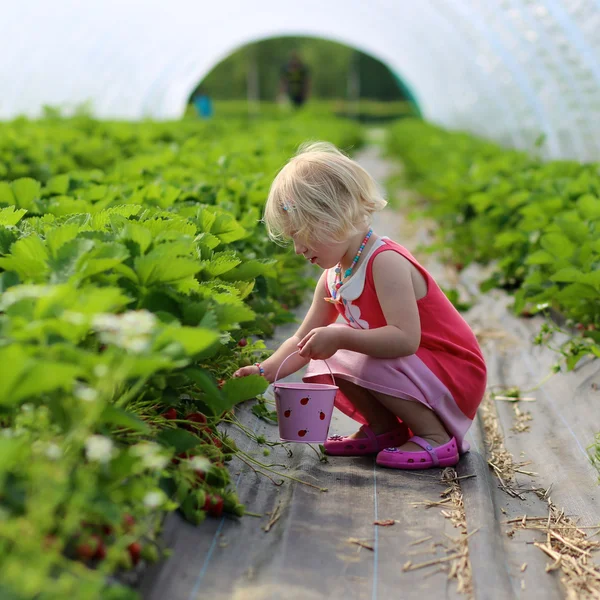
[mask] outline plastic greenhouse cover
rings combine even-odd
[[[470,130],[517,147],[529,147],[543,133],[546,138],[544,150],[548,156],[593,159],[598,156],[600,115],[600,5],[597,0],[425,0],[419,2],[372,0],[368,5],[358,0],[306,0],[302,2],[275,0],[224,0],[215,4],[188,0],[105,0],[101,3],[60,0],[52,3],[32,0],[6,3],[0,23],[0,90],[0,118],[10,118],[19,114],[38,115],[44,104],[72,107],[88,101],[98,117],[141,118],[179,118],[191,91],[216,63],[244,44],[275,36],[308,35],[343,42],[382,60],[399,76],[415,96],[425,117],[449,127]]]

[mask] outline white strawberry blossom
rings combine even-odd
[[[96,376],[96,377],[101,378],[105,377],[108,374],[109,370],[107,366],[103,364],[99,364],[94,367],[93,371]]]
[[[209,459],[203,456],[193,456],[189,461],[189,466],[194,470],[204,471],[208,471],[211,467],[211,463]]]
[[[164,453],[164,449],[161,445],[151,442],[141,442],[131,447],[130,450],[131,454],[142,459],[144,467],[157,470],[162,469],[169,463],[169,457]]]
[[[74,390],[74,395],[79,399],[86,402],[94,402],[98,396],[98,392],[94,389],[88,386],[82,385],[77,385]]]
[[[149,508],[155,508],[159,507],[165,503],[166,497],[164,493],[160,490],[157,490],[146,493],[143,500],[144,505]]]
[[[146,352],[150,346],[150,337],[157,323],[156,317],[146,309],[138,311],[131,311],[118,315],[102,313],[94,316],[92,323],[94,329],[99,332],[101,341],[106,344],[112,344],[136,354]]]
[[[49,443],[46,448],[45,453],[46,457],[52,460],[57,460],[61,458],[63,453],[61,448],[57,444],[53,443]]]
[[[104,463],[108,463],[111,459],[115,451],[113,441],[108,437],[100,435],[91,435],[86,441],[86,455],[89,461]]]

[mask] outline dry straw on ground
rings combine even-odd
[[[526,516],[506,522],[513,524],[513,529],[508,533],[512,536],[516,531],[525,529],[539,531],[544,534],[542,540],[534,542],[535,546],[545,553],[551,559],[546,568],[547,573],[560,569],[562,582],[567,600],[600,600],[600,567],[594,561],[594,552],[600,550],[600,542],[593,540],[586,531],[554,505],[549,497],[550,490],[538,488],[535,491],[540,498],[548,503],[548,514],[544,516]],[[515,473],[535,474],[521,469],[525,464],[516,465],[511,454],[506,449],[493,402],[488,396],[481,407],[481,412],[489,458],[488,463],[498,478],[503,490],[514,497],[523,498],[515,481]],[[593,528],[592,534],[600,533],[600,528]]]
[[[403,571],[410,571],[430,567],[437,566],[439,571],[446,572],[450,580],[455,580],[457,584],[457,591],[470,600],[474,598],[471,566],[469,558],[468,543],[469,536],[477,533],[477,529],[467,536],[467,529],[463,499],[460,483],[460,479],[453,468],[446,468],[442,473],[441,482],[447,486],[441,494],[441,500],[436,502],[414,503],[415,506],[423,506],[427,508],[442,507],[441,514],[450,521],[460,532],[458,537],[446,536],[447,542],[443,544],[435,544],[434,547],[440,545],[445,548],[447,555],[418,563],[414,563],[409,560],[403,567]],[[430,540],[430,535],[412,544],[418,544]]]

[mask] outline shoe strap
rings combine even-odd
[[[435,467],[439,466],[439,458],[436,452],[436,449],[432,447],[430,443],[422,438],[417,436],[412,436],[409,441],[415,443],[428,452],[432,459],[433,463]]]
[[[377,437],[371,429],[371,428],[366,425],[362,425],[359,430],[364,433],[371,442],[377,446]]]

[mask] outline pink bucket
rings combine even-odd
[[[276,402],[280,438],[282,441],[310,443],[322,443],[326,441],[334,406],[334,399],[339,388],[335,384],[333,373],[328,365],[333,381],[333,385],[313,383],[276,383],[279,372],[284,363],[297,352],[293,352],[281,364],[278,370],[273,384]]]

